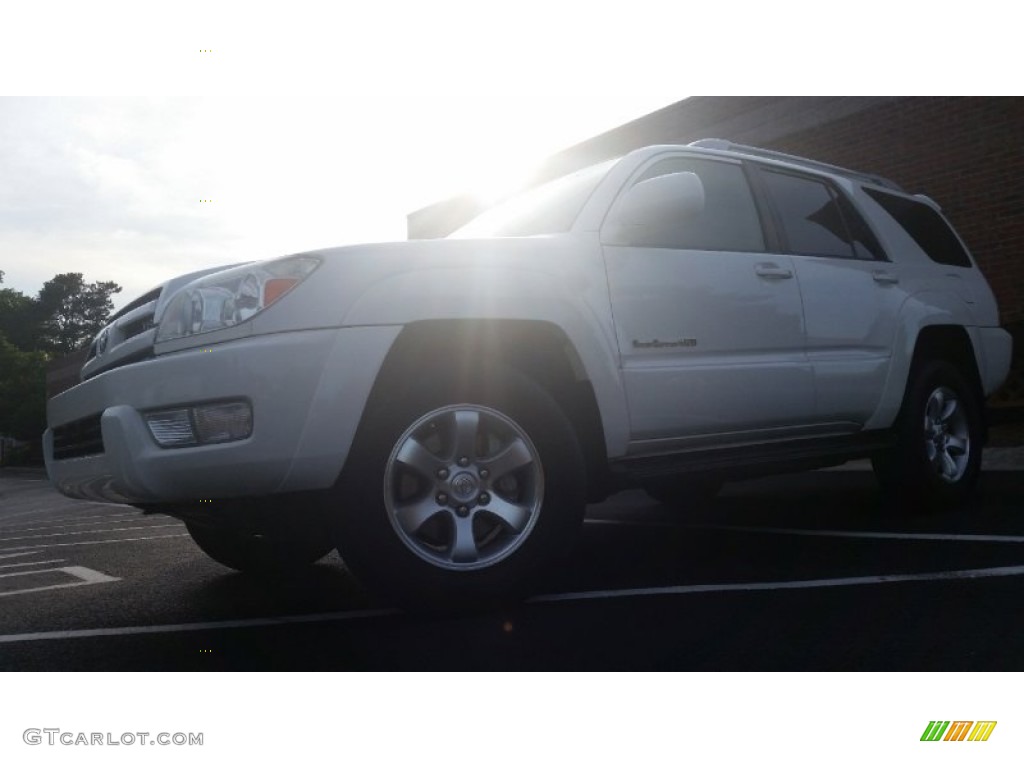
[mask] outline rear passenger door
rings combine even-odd
[[[765,439],[808,423],[814,418],[813,374],[805,356],[801,296],[790,257],[768,253],[759,209],[742,165],[738,161],[665,153],[641,166],[619,195],[641,181],[665,174],[690,173],[698,175],[704,190],[704,206],[700,214],[677,215],[670,204],[655,206],[668,212],[658,224],[624,234],[616,228],[616,208],[614,204],[601,232],[622,370],[628,401],[634,442],[674,438],[684,439],[646,447],[668,450],[686,445],[688,438],[717,435],[734,442]]]
[[[872,230],[846,194],[833,181],[813,175],[758,164],[758,182],[769,201],[781,247],[790,257],[801,287],[806,328],[806,351],[814,372],[817,422],[862,425],[876,409],[888,374],[898,312],[906,297],[896,265],[888,260]]]

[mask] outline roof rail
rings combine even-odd
[[[793,164],[844,176],[853,180],[870,183],[900,192],[904,192],[903,188],[891,180],[878,175],[860,172],[794,155],[767,149],[734,143],[727,140],[712,138],[708,138],[691,142],[688,146],[715,150],[732,151],[753,156],[779,160]]]

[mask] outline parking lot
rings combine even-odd
[[[686,515],[664,508],[639,492],[625,492],[591,509],[578,547],[528,602],[490,613],[446,616],[409,616],[375,601],[351,578],[335,554],[302,574],[265,580],[234,573],[204,556],[175,519],[143,515],[130,507],[74,501],[57,494],[39,470],[0,470],[0,670],[292,670],[548,669],[701,670],[1009,670],[1024,664],[1019,593],[1024,582],[1024,474],[1005,450],[989,460],[974,504],[955,514],[924,516],[881,506],[873,478],[863,465],[729,485],[710,509]]]

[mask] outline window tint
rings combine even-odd
[[[796,254],[872,260],[885,260],[886,256],[880,244],[862,216],[845,196],[829,184],[821,180],[763,168],[762,174],[780,216],[790,251]]]
[[[836,197],[826,184],[818,180],[772,171],[765,171],[764,177],[781,219],[790,251],[796,254],[830,256],[850,258],[855,256],[853,241]]]
[[[877,190],[865,189],[864,191],[880,205],[912,238],[933,261],[942,264],[961,267],[972,267],[971,262],[960,241],[942,216],[927,204]]]
[[[710,160],[680,157],[658,162],[641,175],[637,182],[671,173],[691,172],[699,177],[703,185],[705,198],[704,210],[699,215],[666,220],[641,232],[630,232],[629,243],[639,246],[718,251],[746,251],[761,252],[765,250],[765,242],[757,210],[743,170],[738,164],[718,162]]]
[[[877,260],[887,260],[886,254],[864,219],[849,200],[843,194],[833,191],[849,230],[852,241],[855,256],[862,259]]]

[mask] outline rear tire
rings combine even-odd
[[[976,484],[979,473],[984,432],[981,398],[956,367],[946,361],[928,361],[915,367],[896,426],[896,435],[891,447],[873,458],[873,467],[886,495],[905,506],[909,512],[930,512],[955,507],[964,503]]]
[[[527,593],[548,566],[569,548],[581,525],[585,507],[585,467],[572,426],[548,392],[517,372],[509,370],[471,378],[443,377],[423,382],[401,399],[395,399],[367,414],[337,488],[338,501],[334,524],[339,552],[354,574],[370,588],[405,606],[429,610],[475,607]]]

